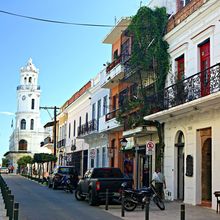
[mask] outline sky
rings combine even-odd
[[[77,23],[83,23],[113,25],[122,17],[127,17],[135,15],[141,4],[142,6],[146,5],[149,0],[142,1],[138,0],[82,0],[78,1],[70,0],[40,0],[36,1],[32,0],[0,0],[0,74],[1,78],[0,95],[0,160],[9,149],[9,139],[12,132],[11,124],[12,120],[15,122],[15,114],[17,110],[16,88],[19,84],[20,76],[20,68],[26,65],[29,58],[31,57],[35,66],[39,69],[39,76],[38,83],[41,87],[41,106],[61,106],[67,100],[87,82],[103,69],[103,64],[111,60],[111,45],[103,44],[102,42],[106,35],[110,32],[112,28],[65,25],[59,24],[42,22],[9,15],[1,12],[3,11],[33,17]],[[50,116],[45,110],[41,110],[41,121],[42,125],[51,120]]]

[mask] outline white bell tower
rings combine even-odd
[[[20,84],[17,88],[17,107],[15,128],[10,138],[9,151],[5,155],[10,161],[13,166],[17,168],[17,161],[20,157],[28,155],[32,156],[36,153],[52,153],[46,148],[41,148],[41,142],[43,142],[47,134],[45,133],[40,121],[40,96],[41,92],[40,87],[38,84],[38,79],[39,71],[32,62],[32,59],[30,58],[25,66],[21,68],[20,73]]]

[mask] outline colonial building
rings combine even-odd
[[[16,117],[15,128],[10,138],[9,151],[5,153],[6,159],[7,157],[16,169],[17,167],[17,160],[21,157],[27,155],[33,156],[34,153],[39,153],[41,152],[50,153],[50,150],[41,147],[41,142],[42,144],[46,135],[40,121],[40,96],[41,92],[40,87],[38,84],[38,80],[39,70],[33,65],[31,57],[27,62],[26,66],[21,68],[20,73],[20,84],[17,88],[17,108]]]
[[[220,0],[198,0],[184,1],[176,0],[177,12],[170,19],[167,26],[167,33],[165,37],[170,46],[169,51],[171,58],[171,70],[167,77],[167,88],[151,97],[159,112],[145,116],[145,120],[156,120],[164,124],[165,149],[164,154],[164,171],[166,178],[168,191],[170,191],[173,199],[180,199],[187,203],[206,205],[216,208],[216,199],[214,195],[214,191],[220,190],[220,174],[218,171],[220,164],[219,160],[220,156],[220,140],[219,136],[220,126],[220,42],[220,25],[219,21],[220,5]]]

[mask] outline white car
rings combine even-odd
[[[0,170],[1,175],[3,173],[8,174],[9,172],[8,168],[6,167],[1,167]]]

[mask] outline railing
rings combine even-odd
[[[19,85],[18,87],[17,85],[17,90],[40,90],[40,86],[38,85]]]
[[[174,84],[155,94],[145,97],[148,104],[149,102],[150,109],[149,114],[150,114],[174,107],[200,98],[220,91],[220,63],[219,63],[205,70],[191,76]]]
[[[107,66],[106,71],[107,74],[118,64],[121,62],[121,57],[119,57],[119,58],[115,60],[110,64]]]
[[[120,109],[116,109],[110,112],[105,115],[105,121],[108,121],[116,117],[119,110]]]
[[[63,140],[58,141],[57,146],[58,148],[65,147],[66,143],[66,139],[61,139]]]
[[[97,131],[98,129],[98,125],[96,119],[94,119],[78,127],[78,136],[81,136],[92,133],[93,131]]]

